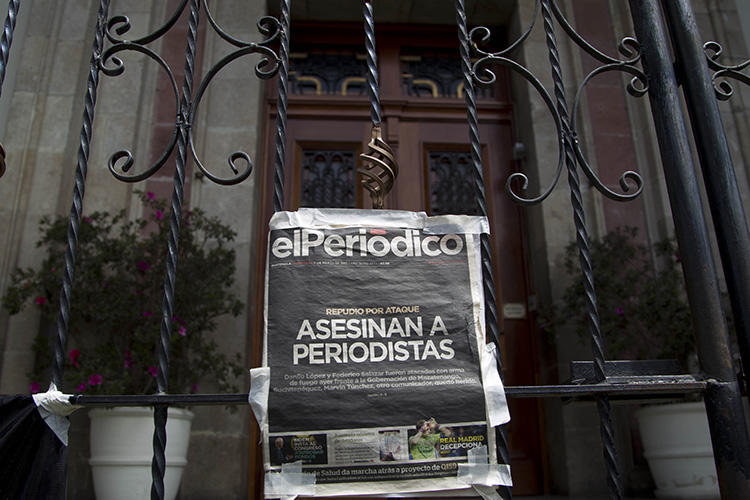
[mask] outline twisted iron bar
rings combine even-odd
[[[563,137],[571,198],[580,264],[583,276],[595,376],[597,381],[606,381],[604,365],[604,349],[600,329],[598,308],[594,284],[592,265],[579,179],[576,167],[576,157],[574,151],[574,139],[570,124],[560,61],[551,13],[550,0],[542,0],[542,12],[545,33],[557,107],[565,133]],[[597,398],[604,458],[607,471],[607,481],[612,499],[622,499],[622,494],[616,460],[616,454],[609,401],[607,395]]]
[[[464,94],[467,107],[467,117],[469,128],[474,189],[479,214],[487,218],[488,214],[482,166],[481,145],[478,124],[478,115],[471,69],[469,38],[464,0],[456,0],[455,4],[462,72],[464,79]],[[500,353],[500,337],[498,315],[496,305],[496,295],[491,257],[492,252],[489,235],[481,234],[481,264],[484,296],[485,322],[487,328]],[[505,464],[510,464],[507,423],[500,426],[496,434],[498,441],[497,447],[500,461]],[[500,493],[504,499],[512,499],[512,492],[509,486],[500,486]],[[503,379],[502,355],[498,355],[497,360],[500,377]]]
[[[176,166],[173,181],[173,192],[171,200],[170,228],[169,232],[160,335],[158,350],[157,393],[164,394],[168,390],[170,345],[173,311],[181,216],[189,131],[189,119],[193,89],[193,80],[195,67],[196,43],[199,18],[199,0],[191,0],[182,92],[178,121],[179,129],[177,148]],[[154,417],[155,428],[153,438],[152,481],[151,496],[153,500],[164,499],[164,476],[166,465],[165,455],[166,441],[167,405],[155,406]]]
[[[2,87],[5,77],[9,54],[16,22],[17,14],[19,7],[19,0],[10,0],[8,7],[7,16],[5,20],[2,36],[0,36],[0,96],[2,91]],[[0,144],[0,178],[4,175],[6,169],[5,154],[4,148]]]
[[[99,78],[99,61],[101,57],[104,40],[105,24],[110,0],[100,0],[97,16],[97,21],[87,80],[87,89],[84,101],[83,123],[80,134],[74,183],[74,190],[67,235],[67,241],[64,259],[64,266],[60,297],[52,376],[52,382],[58,387],[62,387],[72,291],[72,285],[75,274],[75,267],[78,239],[90,149],[90,145]]]
[[[371,110],[371,121],[374,127],[378,125],[382,122],[382,116],[380,99],[378,85],[379,80],[378,76],[376,44],[374,30],[374,20],[372,0],[365,0],[363,4],[363,11],[365,34],[367,73],[368,93],[370,100]]]
[[[4,23],[2,35],[0,37],[0,94],[1,96],[2,85],[5,78],[9,55],[19,7],[20,0],[10,0],[8,5],[7,16]]]
[[[362,185],[371,195],[373,208],[379,209],[383,208],[385,197],[392,188],[399,171],[398,165],[394,154],[390,146],[382,139],[382,115],[379,91],[379,82],[377,66],[377,55],[374,28],[374,20],[372,0],[366,0],[363,4],[363,11],[367,67],[367,78],[372,130],[367,152],[360,155],[364,166],[357,171],[363,176]]]
[[[274,163],[273,210],[277,212],[283,210],[284,200],[284,176],[288,97],[287,99],[289,67],[289,47],[290,35],[289,31],[290,23],[290,0],[280,0],[280,24],[281,28],[279,53],[280,65],[279,70],[277,102],[276,133]]]
[[[726,101],[732,97],[734,92],[733,86],[723,78],[731,78],[750,86],[750,76],[741,72],[745,69],[750,66],[750,59],[736,65],[724,65],[718,62],[719,57],[722,55],[723,49],[721,45],[714,41],[708,41],[703,46],[709,68],[714,71],[711,78],[715,93],[717,98],[722,101]]]

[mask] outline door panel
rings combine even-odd
[[[443,168],[449,168],[452,162],[460,164],[462,185],[456,186],[456,174],[449,174],[442,184],[449,191],[464,193],[473,186],[469,152],[465,105],[463,99],[451,94],[461,87],[442,82],[437,92],[432,92],[433,85],[413,73],[406,73],[402,47],[409,44],[410,36],[392,26],[378,40],[384,138],[393,149],[400,167],[399,177],[385,203],[387,208],[430,212],[434,208],[443,214],[459,207],[465,214],[467,205],[464,194],[454,201],[445,190],[435,193],[441,187],[436,169],[430,167],[430,160],[444,156]],[[524,243],[525,227],[522,209],[504,194],[504,182],[514,169],[512,157],[512,115],[507,86],[500,73],[498,85],[479,99],[480,131],[497,297],[506,385],[530,385],[534,383],[536,368],[534,337],[525,310],[528,294]],[[312,151],[357,151],[356,166],[360,166],[358,153],[365,150],[370,137],[369,103],[366,97],[342,92],[343,86],[334,82],[354,78],[346,72],[338,80],[331,75],[336,62],[326,55],[326,74],[319,88],[330,90],[317,93],[315,85],[303,71],[313,71],[299,67],[296,78],[302,77],[303,91],[289,96],[287,133],[285,209],[294,210],[300,206],[305,181],[315,177],[303,172],[305,155]],[[515,495],[539,494],[543,483],[538,410],[534,400],[511,400],[510,442]],[[273,134],[267,132],[266,149],[269,153],[263,181],[264,211],[262,220],[267,221],[271,213],[270,196],[272,192]],[[305,67],[314,68],[313,58],[315,38],[306,39],[303,32],[297,38],[297,51],[305,54]],[[364,193],[354,177],[349,177],[355,184],[355,207],[370,208],[369,194]],[[275,89],[268,92],[266,130],[273,131]],[[347,54],[343,71],[357,71],[357,55]],[[406,62],[410,71],[418,71],[413,54],[419,50],[411,46]],[[437,37],[423,34],[413,39],[434,44]],[[503,305],[511,315],[503,318]],[[445,209],[435,205],[439,199]],[[259,262],[258,269],[262,274],[263,264]],[[452,37],[445,42],[455,44]],[[257,331],[262,332],[262,320]]]

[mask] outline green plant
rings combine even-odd
[[[84,217],[80,226],[75,277],[70,311],[69,338],[63,388],[69,392],[115,394],[148,394],[156,391],[157,358],[156,351],[160,330],[166,250],[170,216],[164,203],[149,192],[140,194],[148,217],[129,222],[124,213],[96,212]],[[235,268],[235,253],[228,245],[236,235],[230,228],[199,210],[182,212],[178,264],[171,338],[169,386],[171,392],[197,392],[200,380],[212,379],[221,391],[237,391],[236,382],[243,371],[238,354],[229,360],[208,335],[216,328],[216,319],[223,314],[238,315],[243,307],[231,290]],[[40,246],[48,251],[39,269],[15,269],[2,303],[12,315],[28,304],[38,307],[50,326],[56,323],[63,270],[68,218],[42,218]],[[32,375],[32,391],[40,388],[40,381],[49,380],[54,335],[44,327],[34,342],[36,360]]]
[[[654,253],[664,266],[657,270],[651,261],[648,248],[636,242],[637,228],[620,228],[590,243],[591,254],[601,329],[608,357],[615,359],[677,359],[685,363],[694,349],[692,320],[685,296],[683,276],[679,267],[679,257],[674,240],[665,240],[654,245]],[[589,332],[583,283],[581,279],[577,245],[573,243],[567,247],[564,256],[565,271],[574,281],[565,289],[560,305],[554,308],[547,320],[547,326],[572,324],[582,339],[588,339]]]

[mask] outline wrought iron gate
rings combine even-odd
[[[490,32],[482,26],[469,30],[463,0],[456,0],[455,8],[478,213],[487,216],[475,86],[493,83],[492,64],[502,65],[524,78],[544,101],[556,127],[560,152],[554,182],[537,195],[524,194],[529,178],[518,172],[507,179],[507,194],[518,203],[529,205],[545,201],[565,169],[567,175],[587,304],[593,361],[581,364],[584,383],[546,386],[507,386],[509,398],[590,398],[597,402],[608,483],[612,498],[622,498],[611,417],[610,399],[646,395],[702,394],[705,400],[723,498],[744,498],[750,489],[750,448],[741,401],[741,386],[747,387],[747,374],[735,372],[698,186],[693,170],[689,136],[679,99],[680,85],[686,97],[732,305],[743,365],[750,366],[750,239],[716,100],[732,96],[726,77],[750,84],[750,78],[742,72],[750,63],[724,67],[718,60],[720,46],[713,42],[701,44],[689,0],[629,0],[636,38],[624,38],[620,47],[622,60],[605,55],[582,38],[566,19],[556,0],[536,0],[534,19],[518,39],[497,53],[481,49]],[[580,186],[580,171],[605,197],[628,202],[640,194],[643,182],[639,174],[628,170],[621,177],[622,193],[606,188],[586,161],[579,142],[576,115],[581,92],[593,77],[609,70],[629,73],[633,78],[628,89],[633,96],[649,96],[652,108],[696,332],[697,346],[704,377],[667,376],[655,377],[639,362],[608,364],[600,330],[588,235]],[[100,0],[87,84],[59,310],[52,382],[61,387],[65,358],[71,295],[74,285],[76,253],[100,73],[117,77],[124,69],[117,53],[135,50],[156,62],[169,76],[178,104],[174,138],[162,160],[140,173],[131,172],[133,158],[126,150],[113,154],[108,168],[119,181],[138,182],[154,174],[176,147],[176,165],[171,202],[171,219],[160,337],[154,340],[158,347],[157,391],[156,395],[74,396],[71,401],[82,406],[115,405],[153,405],[155,413],[152,498],[163,498],[167,409],[171,405],[247,405],[247,394],[170,394],[168,385],[170,340],[178,265],[177,256],[186,166],[190,154],[203,175],[212,182],[229,185],[244,181],[252,171],[251,157],[241,151],[229,155],[232,174],[227,178],[206,169],[195,154],[191,126],[208,83],[229,63],[250,53],[263,55],[255,71],[258,78],[278,77],[273,206],[276,211],[283,209],[290,26],[290,0],[280,0],[280,18],[264,17],[257,24],[265,39],[254,43],[234,38],[214,20],[207,0],[183,0],[164,25],[137,40],[128,40],[129,22],[125,16],[110,17],[108,0]],[[568,102],[556,36],[565,35],[601,64],[582,81],[572,105]],[[513,58],[514,51],[526,41],[540,15],[544,30],[554,88],[550,94],[538,78]],[[149,46],[170,30],[187,8],[189,21],[184,59],[184,79],[179,89],[172,68]],[[235,48],[208,71],[194,89],[197,29],[202,15],[215,33]],[[364,0],[363,17],[367,51],[368,84],[374,126],[381,122],[372,1]],[[488,339],[500,343],[489,239],[482,238],[482,261]],[[389,150],[373,137],[381,170],[370,174],[369,188],[380,202],[394,176]],[[0,44],[0,84],[4,76],[20,0],[11,0]],[[506,427],[498,428],[499,458],[510,463]],[[509,487],[499,490],[504,499],[512,497]]]

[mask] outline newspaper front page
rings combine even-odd
[[[486,218],[463,216],[428,217],[422,212],[302,209],[298,212],[280,212],[271,219],[266,287],[264,366],[271,368],[267,426],[263,430],[264,465],[267,472],[280,471],[283,464],[302,461],[302,472],[315,473],[315,496],[420,492],[468,488],[456,480],[458,464],[466,461],[469,449],[487,444],[490,463],[497,463],[493,429],[488,426],[479,356],[484,344],[484,317],[479,258],[479,234],[487,230]]]

